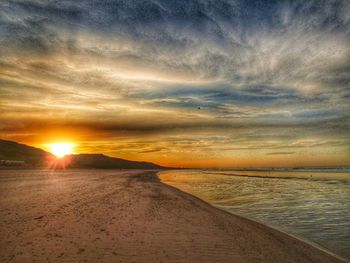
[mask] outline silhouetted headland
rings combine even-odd
[[[74,154],[68,155],[62,158],[57,158],[52,154],[44,150],[15,142],[14,141],[0,140],[0,167],[10,167],[33,168],[44,168],[61,169],[78,168],[101,169],[164,169],[165,167],[149,162],[132,161],[119,158],[111,157],[101,154]]]

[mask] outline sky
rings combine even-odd
[[[60,141],[76,143],[76,153],[99,153],[134,160],[149,161],[164,165],[180,167],[245,167],[350,165],[350,2],[346,0],[311,1],[191,0],[88,0],[84,1],[2,0],[0,4],[0,138],[16,141],[45,148],[48,143]]]

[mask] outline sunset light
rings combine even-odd
[[[331,263],[350,262],[350,0],[83,0],[0,0],[0,234],[0,262],[169,262],[308,263]]]
[[[56,157],[61,158],[65,156],[66,155],[73,154],[74,152],[74,148],[76,146],[72,143],[52,143],[54,144],[50,144],[50,152],[56,156]]]

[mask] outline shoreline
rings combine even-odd
[[[346,262],[341,258],[304,241],[258,222],[233,214],[213,206],[199,198],[162,182],[157,175],[158,171],[122,170],[69,170],[50,173],[40,170],[21,171],[9,170],[0,170],[0,231],[5,239],[0,240],[0,262],[68,262],[224,262]]]
[[[313,247],[319,250],[328,254],[333,257],[334,257],[343,262],[350,262],[350,261],[343,257],[331,251],[319,244],[315,242],[305,239],[301,237],[285,231],[281,229],[278,228],[278,226],[269,225],[259,221],[260,220],[249,219],[251,218],[246,217],[243,215],[233,213],[212,205],[208,202],[209,205],[213,206],[213,207],[226,212],[230,214],[235,216],[240,217],[245,220],[254,222],[260,224],[265,227],[268,228],[272,229],[297,240]],[[205,200],[202,201],[206,202]]]
[[[304,243],[313,247],[333,257],[342,262],[348,262],[348,260],[327,249],[316,243],[309,240],[304,239],[300,237],[287,232],[270,225],[268,225],[262,222],[245,217],[245,216],[230,212],[226,210],[219,207],[215,206],[204,200],[190,193],[184,191],[176,187],[169,184],[165,183],[160,180],[160,184],[161,183],[176,190],[191,196],[193,198],[195,198],[199,200],[197,201],[203,202],[207,205],[212,207],[212,208],[226,213],[232,216],[238,217],[251,223],[258,224],[259,224],[263,227],[273,230],[297,240],[298,241]],[[159,179],[158,174],[159,172],[157,172],[157,176]]]

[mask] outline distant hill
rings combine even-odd
[[[26,167],[33,167],[78,168],[114,169],[162,169],[164,167],[148,162],[143,162],[133,161],[117,158],[106,156],[102,154],[80,154],[68,155],[61,159],[57,159],[54,155],[41,149],[17,143],[12,141],[0,140],[0,160],[15,161],[23,161],[25,165],[19,165]],[[3,162],[0,166],[5,164]]]
[[[63,162],[67,162],[71,168],[89,168],[112,169],[159,169],[164,167],[152,163],[146,162],[141,162],[133,161],[117,158],[106,156],[102,154],[78,154],[76,155],[68,155],[63,158]]]
[[[24,161],[25,166],[39,167],[44,166],[47,161],[50,160],[56,159],[55,156],[41,149],[17,143],[12,141],[0,140],[0,160],[20,161]]]

